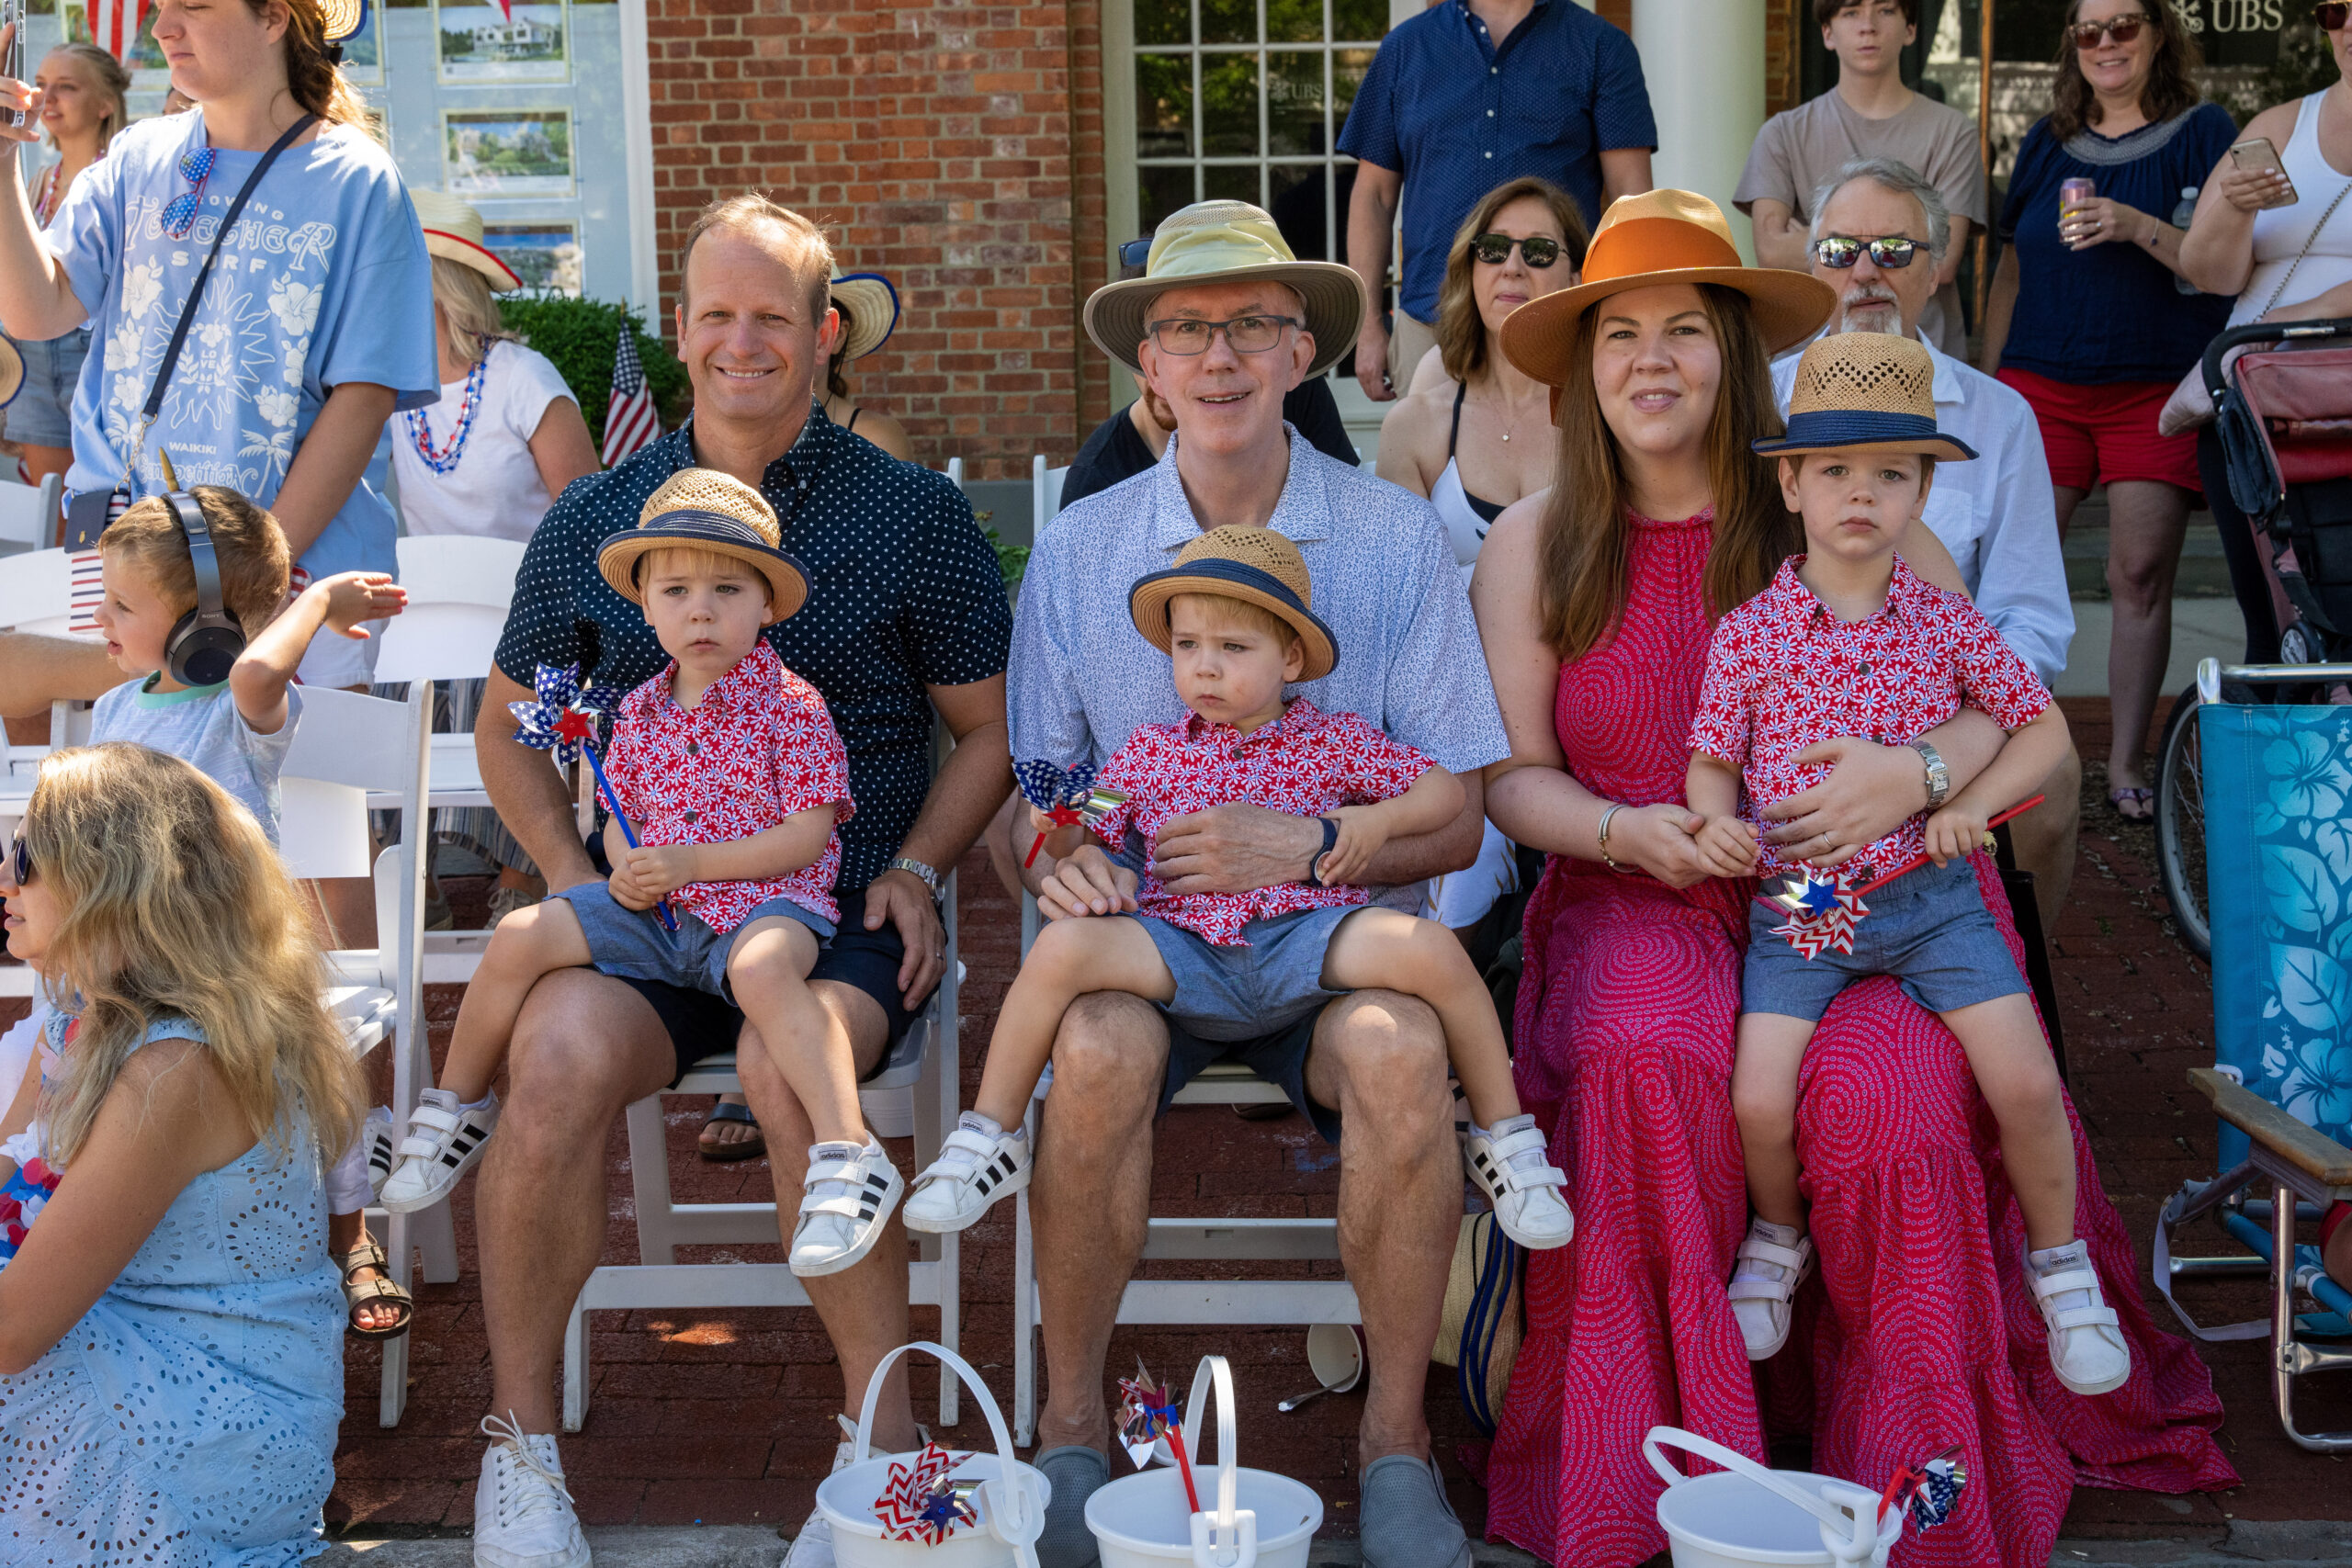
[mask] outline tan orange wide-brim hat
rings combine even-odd
[[[430,254],[458,262],[482,274],[495,291],[522,288],[524,280],[483,243],[484,223],[476,208],[456,197],[424,187],[412,187],[410,191]]]
[[[1621,197],[1606,211],[1589,248],[1580,284],[1531,299],[1506,318],[1501,335],[1502,350],[1521,371],[1551,386],[1562,386],[1591,367],[1573,363],[1577,321],[1589,309],[1611,295],[1649,287],[1716,284],[1747,296],[1755,324],[1770,353],[1777,354],[1817,332],[1837,308],[1837,291],[1807,273],[1744,265],[1723,212],[1713,201],[1690,191],[1666,189]]]
[[[1310,576],[1295,543],[1269,528],[1229,525],[1204,533],[1181,548],[1171,567],[1145,575],[1131,587],[1130,611],[1139,633],[1162,651],[1171,651],[1170,601],[1183,593],[1213,594],[1255,604],[1283,619],[1301,637],[1305,658],[1300,681],[1317,681],[1335,666],[1339,650],[1332,630],[1312,612]]]
[[[599,547],[597,564],[601,575],[620,595],[642,605],[643,591],[639,579],[643,557],[658,549],[683,547],[704,550],[741,560],[757,570],[769,585],[770,626],[791,616],[805,604],[810,586],[805,566],[780,547],[780,529],[773,509],[757,490],[717,469],[686,468],[673,475],[644,503],[638,526],[609,536]]]
[[[1363,281],[1351,268],[1335,263],[1298,261],[1269,212],[1247,202],[1225,199],[1195,203],[1166,217],[1157,227],[1143,276],[1105,285],[1087,299],[1083,320],[1088,333],[1104,354],[1129,369],[1140,372],[1139,352],[1153,301],[1176,288],[1261,280],[1283,284],[1296,291],[1304,300],[1306,329],[1314,338],[1315,354],[1306,376],[1317,377],[1351,353],[1362,323],[1364,297]]]

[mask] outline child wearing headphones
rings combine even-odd
[[[273,847],[279,841],[279,773],[300,713],[295,670],[322,627],[356,641],[368,637],[361,623],[399,614],[407,594],[384,573],[355,571],[321,579],[288,602],[292,557],[275,516],[232,490],[200,485],[192,491],[141,500],[109,525],[98,540],[105,595],[95,615],[114,663],[133,679],[99,697],[93,710],[91,742],[131,741],[189,761],[252,813]],[[352,1334],[376,1338],[405,1333],[413,1308],[388,1274],[383,1250],[366,1232],[363,1211],[370,1197],[364,1134],[328,1175],[329,1250],[343,1271]]]

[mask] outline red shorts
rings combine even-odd
[[[2026,397],[2037,417],[2053,485],[2086,491],[2101,482],[2152,480],[2172,484],[2202,498],[2194,434],[2167,437],[2157,433],[2158,417],[2174,389],[2174,383],[2140,381],[2082,385],[2060,382],[2027,371],[2003,367],[1996,378]]]

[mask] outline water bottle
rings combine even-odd
[[[2187,186],[2181,188],[2179,203],[2174,209],[2170,220],[2173,226],[2186,233],[2193,219],[2199,196],[2199,186]],[[2181,295],[2193,296],[2200,291],[2185,276],[2175,274],[2175,288]]]

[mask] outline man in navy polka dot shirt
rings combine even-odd
[[[635,525],[646,497],[680,468],[715,468],[759,488],[780,518],[783,547],[808,569],[811,593],[803,608],[766,634],[784,663],[820,690],[847,746],[854,816],[841,828],[840,932],[808,978],[865,1075],[878,1068],[939,979],[945,941],[933,891],[1011,791],[1004,683],[1012,617],[998,565],[962,494],[945,477],[898,460],[831,423],[812,400],[813,379],[840,325],[828,302],[831,247],[807,220],[755,195],[714,204],[689,231],[682,264],[677,339],[695,392],[694,419],[615,470],[574,482],[531,539],[475,734],[483,776],[502,818],[558,889],[601,876],[578,837],[571,799],[546,755],[517,743],[506,703],[528,698],[536,667],[582,660],[582,619],[598,627],[598,683],[626,691],[654,677],[668,662],[640,611],[605,583],[594,562],[603,539]],[[602,1250],[605,1227],[605,1151],[611,1122],[627,1105],[677,1079],[696,1058],[736,1047],[743,1017],[717,997],[572,968],[541,978],[524,1005],[509,1058],[509,1089],[476,1199],[495,1413],[513,1416],[536,1461],[554,1459],[553,1371],[571,1304]],[[852,1269],[807,1281],[852,1393],[862,1393],[879,1357],[908,1339],[908,1246],[895,1216],[885,1237]],[[492,1445],[477,1502],[476,1560],[557,1568],[588,1561],[569,1501],[508,1443]],[[813,1135],[806,1113],[760,1053],[745,1053],[740,1071],[768,1142],[787,1247]],[[876,1440],[895,1451],[918,1446],[910,1404],[903,1391],[878,1411]],[[930,765],[934,709],[957,744],[934,780]],[[799,1568],[831,1568],[813,1540]]]

